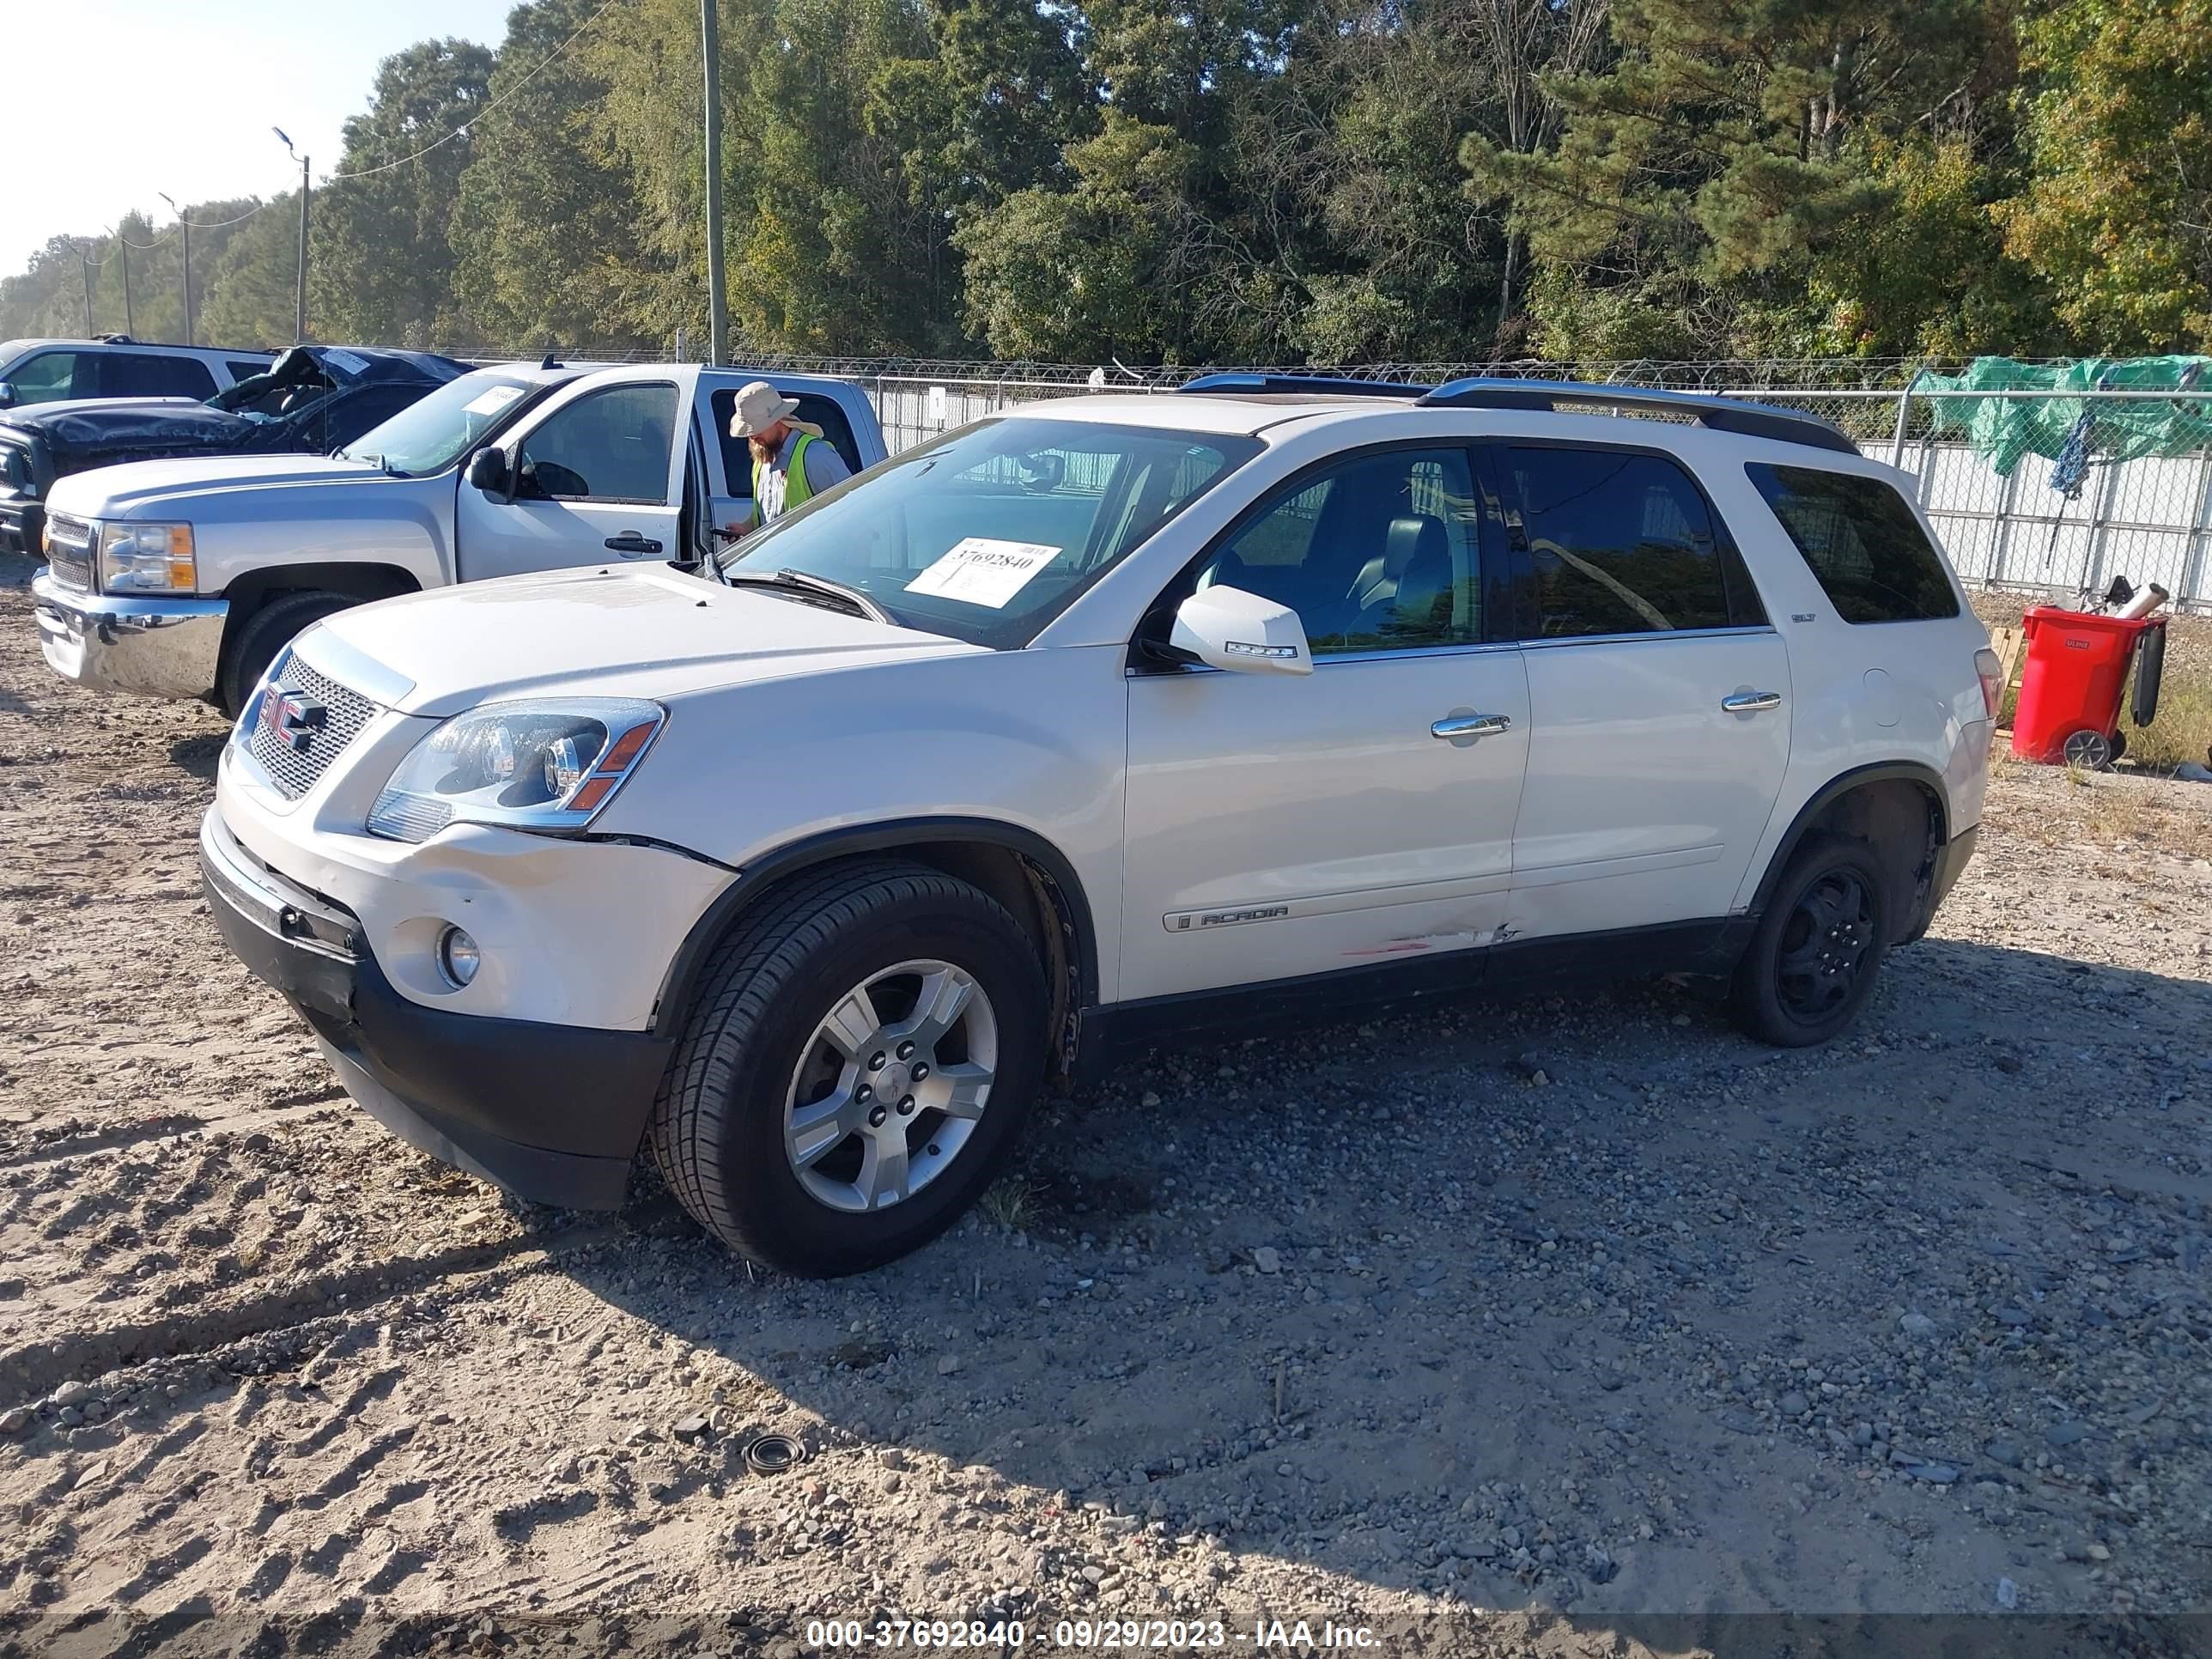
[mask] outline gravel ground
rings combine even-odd
[[[1452,1003],[1297,1035],[1157,1055],[1053,1106],[984,1214],[887,1271],[826,1285],[755,1277],[644,1182],[618,1218],[523,1207],[404,1148],[348,1104],[288,1011],[224,953],[198,900],[192,848],[222,727],[202,708],[96,700],[46,672],[27,619],[27,562],[0,559],[0,991],[12,1016],[0,1034],[0,1653],[526,1650],[794,1651],[812,1618],[1024,1619],[1036,1643],[1056,1617],[1346,1621],[1468,1654],[1959,1650],[1960,1632],[2071,1652],[2184,1650],[2156,1616],[2204,1611],[2212,1548],[2212,787],[2000,766],[1978,860],[1926,941],[1897,956],[1860,1031],[1825,1051],[1779,1054],[1738,1038],[1702,987],[1638,984],[1542,1000]],[[741,1453],[768,1431],[796,1436],[807,1457],[788,1474],[749,1475]],[[1978,1624],[1868,1624],[1864,1614],[1985,1615]]]

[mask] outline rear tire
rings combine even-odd
[[[982,1193],[1009,1158],[1042,1085],[1048,1037],[1045,972],[1029,939],[1011,915],[980,889],[918,864],[871,859],[802,876],[742,921],[711,960],[657,1097],[647,1139],[668,1188],[698,1223],[744,1257],[799,1275],[833,1276],[870,1268],[911,1251],[944,1231]]]
[[[234,720],[254,687],[280,651],[313,623],[362,601],[317,590],[284,593],[264,605],[245,622],[224,653],[219,668],[217,692],[224,714]]]
[[[1824,1043],[1853,1024],[1872,993],[1886,948],[1888,898],[1881,861],[1867,842],[1822,832],[1808,837],[1792,858],[1736,969],[1731,998],[1735,1021],[1746,1033],[1777,1046],[1796,1047]]]

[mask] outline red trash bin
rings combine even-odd
[[[2048,763],[2075,763],[2094,767],[2107,764],[2125,746],[2118,732],[2121,697],[2136,642],[2148,627],[2164,627],[2163,617],[2128,619],[2039,605],[2028,611],[2022,621],[2027,650],[2013,725],[2012,750],[2015,757]]]

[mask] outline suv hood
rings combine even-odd
[[[82,518],[162,518],[176,508],[187,519],[191,495],[255,487],[378,481],[383,475],[368,464],[310,455],[278,454],[264,456],[217,456],[134,462],[75,475],[57,482],[48,500],[51,511]]]
[[[558,694],[667,697],[732,684],[926,657],[986,653],[986,648],[755,591],[733,589],[659,565],[639,568],[591,568],[471,583],[396,598],[338,613],[300,638],[299,653],[321,672],[381,702],[411,714],[443,718],[490,701]]]

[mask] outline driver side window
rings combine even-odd
[[[553,414],[524,441],[517,458],[518,499],[607,501],[666,506],[672,447],[677,429],[677,391],[672,385],[613,386],[588,394]]]
[[[1200,570],[1196,586],[1230,586],[1275,600],[1297,611],[1314,656],[1475,643],[1481,640],[1480,507],[1467,452],[1455,447],[1389,450],[1357,458],[1300,479],[1248,520]]]

